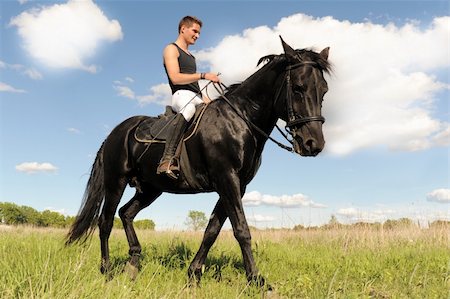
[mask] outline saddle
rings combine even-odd
[[[165,112],[156,117],[150,117],[141,122],[138,126],[135,131],[134,137],[138,142],[147,143],[165,143],[168,137],[169,130],[165,130],[169,126],[169,122],[173,120],[176,114],[173,110],[171,106],[166,106]],[[203,104],[197,106],[196,111],[194,116],[190,122],[186,131],[184,135],[183,141],[188,140],[196,131],[207,105]]]
[[[207,183],[204,178],[196,176],[198,175],[191,169],[189,154],[185,145],[185,142],[195,134],[202,117],[208,105],[206,104],[197,105],[195,114],[191,120],[177,150],[176,155],[179,159],[180,175],[182,175],[188,184],[193,188],[203,190],[203,186],[208,184]],[[135,131],[134,137],[138,142],[145,143],[149,145],[153,143],[165,143],[168,137],[168,130],[164,130],[174,118],[176,114],[172,109],[171,106],[166,106],[165,112],[157,117],[150,117],[141,122],[138,126]]]

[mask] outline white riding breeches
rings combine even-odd
[[[196,106],[203,103],[202,96],[201,94],[197,94],[189,90],[177,90],[172,96],[172,109],[176,112],[182,114],[186,121],[190,121],[194,115],[196,110]]]

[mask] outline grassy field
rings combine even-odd
[[[273,287],[274,291],[268,292],[246,283],[239,247],[230,232],[222,232],[209,255],[200,287],[187,287],[187,268],[200,243],[202,233],[138,231],[143,250],[142,269],[136,280],[132,282],[123,271],[127,257],[128,247],[123,230],[113,231],[110,241],[111,254],[115,275],[109,282],[98,272],[100,257],[99,242],[96,234],[89,245],[64,247],[65,230],[0,226],[0,298],[189,298],[450,298],[450,247],[448,230],[440,229],[421,230],[415,229],[392,231],[373,230],[353,228],[322,231],[253,231],[253,250],[259,270]]]

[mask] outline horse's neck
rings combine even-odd
[[[257,72],[242,83],[236,92],[238,100],[237,102],[239,110],[243,112],[250,121],[268,133],[272,130],[277,120],[275,115],[274,102],[276,99],[278,89],[279,91],[280,72],[273,71],[271,69],[263,71],[264,73]]]

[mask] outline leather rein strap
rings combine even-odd
[[[289,146],[285,145],[278,141],[273,138],[253,123],[240,112],[231,102],[226,96],[224,90],[228,88],[225,84],[221,83],[220,84],[214,83],[213,86],[214,86],[216,90],[225,101],[235,112],[238,116],[246,122],[248,126],[254,128],[258,133],[262,135],[276,144],[281,148],[290,152],[294,152],[293,148]],[[286,135],[282,133],[286,140],[292,144],[292,141],[288,139]],[[277,128],[281,131],[277,125]]]

